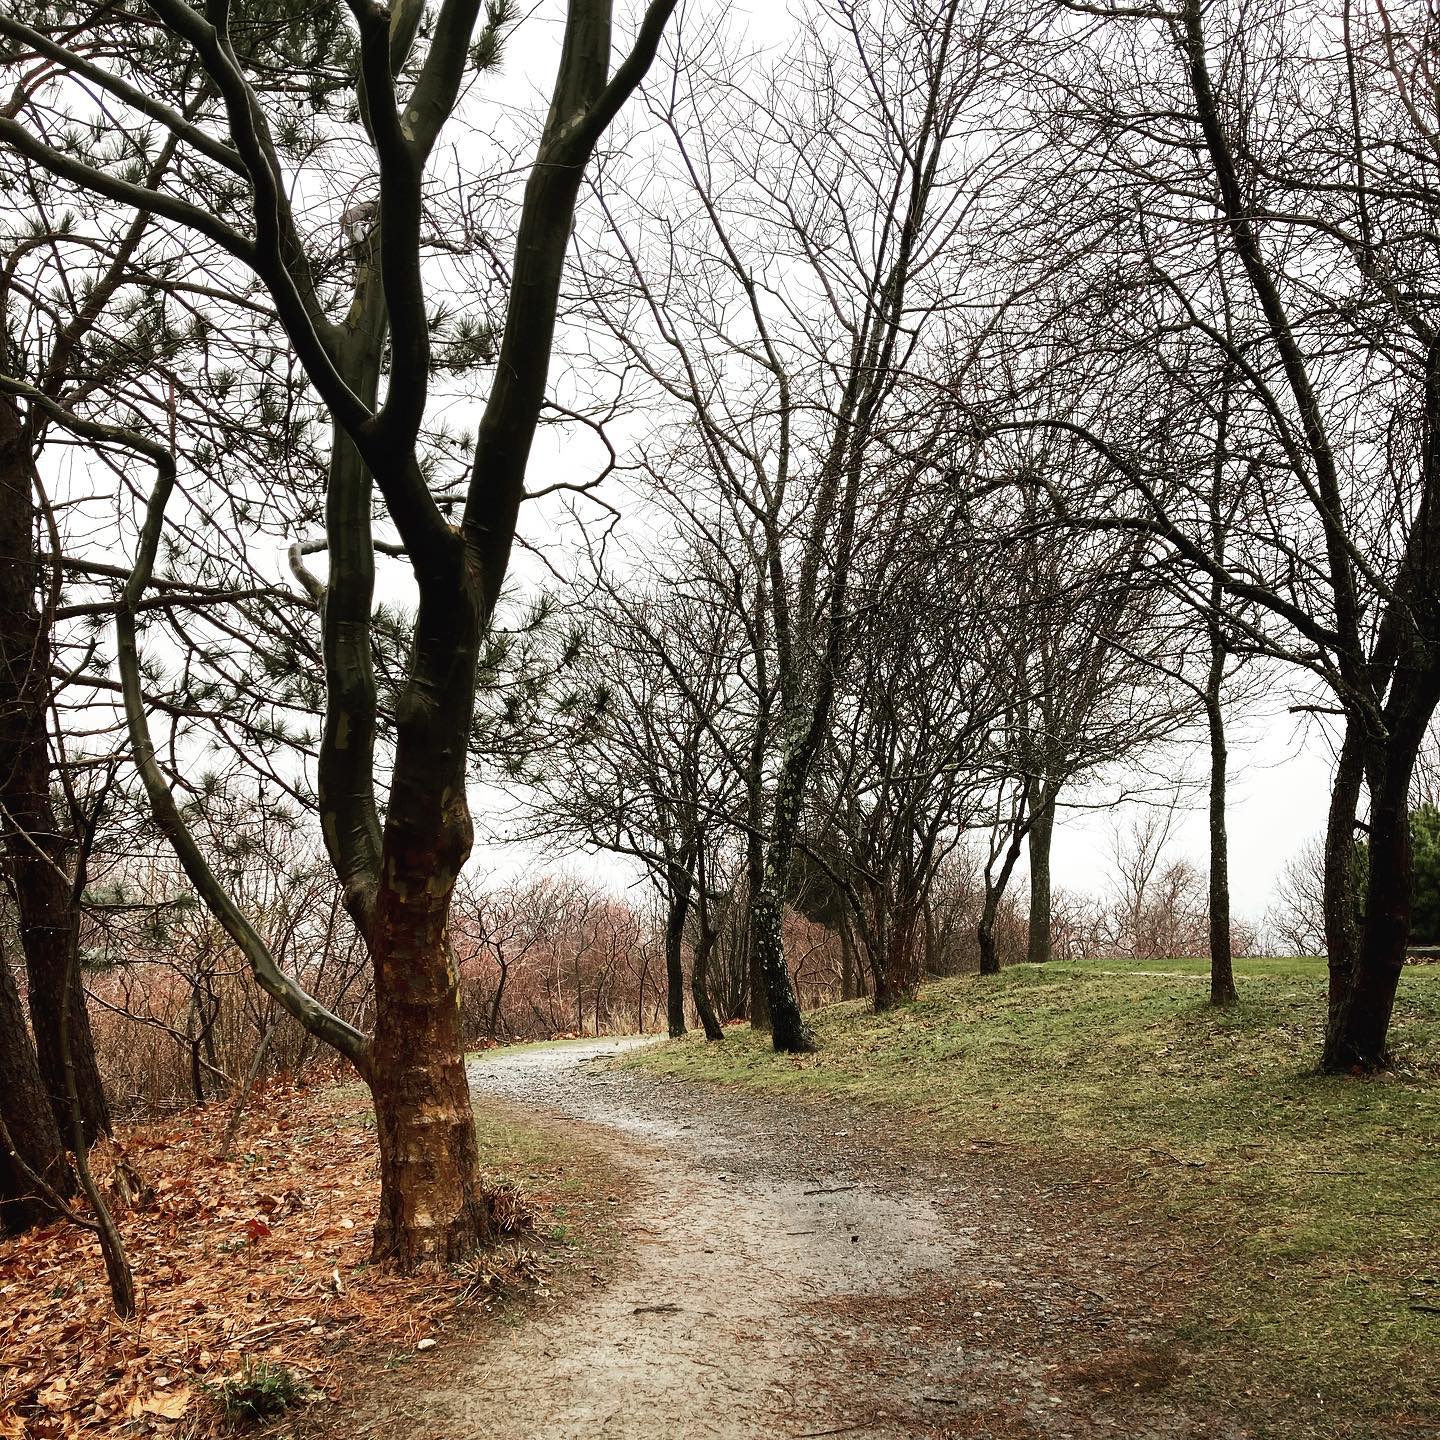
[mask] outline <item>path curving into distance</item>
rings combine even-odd
[[[608,1061],[637,1040],[606,1040],[492,1051],[471,1063],[475,1096],[519,1105],[549,1124],[582,1128],[633,1174],[639,1197],[626,1223],[626,1259],[614,1278],[591,1292],[558,1296],[491,1340],[423,1405],[425,1435],[447,1440],[587,1440],[600,1437],[976,1436],[1090,1440],[1094,1437],[1238,1437],[1247,1433],[1221,1414],[1192,1412],[1173,1393],[1186,1364],[1162,1320],[1167,1292],[1184,1286],[1183,1263],[1123,1222],[1097,1224],[1089,1185],[1034,1177],[979,1147],[935,1153],[899,1142],[896,1119],[845,1107],[692,1085],[611,1067]]]

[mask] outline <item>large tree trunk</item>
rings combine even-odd
[[[752,943],[764,980],[770,1015],[770,1025],[774,1050],[795,1053],[809,1052],[816,1048],[814,1038],[805,1020],[789,973],[784,951],[782,928],[783,903],[777,890],[768,887],[752,898],[750,908]]]
[[[882,948],[881,963],[876,967],[873,1005],[875,1012],[882,1012],[915,999],[921,980],[918,947],[915,943],[918,913],[913,907],[901,905],[893,907]]]
[[[374,1238],[374,1254],[408,1269],[429,1261],[451,1262],[494,1240],[493,1198],[481,1183],[471,1101],[464,1064],[458,969],[446,929],[455,885],[474,841],[466,794],[467,741],[473,709],[477,658],[489,615],[474,574],[458,551],[448,598],[437,575],[417,608],[410,672],[397,709],[396,747],[377,890],[366,933],[375,973],[376,1029],[363,1066],[376,1109],[382,1191]]]
[[[1324,1068],[1332,1068],[1329,1052],[1330,1036],[1338,1036],[1342,1013],[1351,988],[1358,949],[1354,879],[1356,821],[1364,775],[1363,741],[1358,721],[1348,720],[1333,779],[1324,846],[1324,915],[1328,976],[1328,1003]]]
[[[1376,646],[1377,654],[1390,648],[1394,658],[1380,737],[1372,734],[1362,743],[1355,720],[1348,725],[1336,793],[1342,813],[1360,787],[1353,772],[1363,745],[1365,774],[1370,794],[1370,859],[1364,931],[1359,945],[1354,947],[1348,885],[1341,884],[1339,844],[1332,802],[1332,833],[1327,836],[1326,910],[1327,940],[1340,939],[1343,989],[1336,994],[1336,956],[1331,952],[1332,995],[1322,1066],[1328,1070],[1374,1071],[1388,1064],[1387,1035],[1410,932],[1413,891],[1409,799],[1415,761],[1440,698],[1440,589],[1436,575],[1440,546],[1440,341],[1431,341],[1427,355],[1422,450],[1423,489],[1409,535],[1403,570]],[[1346,940],[1351,940],[1351,954],[1342,951]]]
[[[773,1046],[776,1050],[802,1054],[816,1049],[814,1037],[804,1019],[784,954],[783,929],[784,898],[788,893],[806,783],[828,705],[818,701],[801,740],[789,749],[777,784],[770,835],[765,846],[759,886],[750,896],[749,913],[750,938],[754,957],[764,981]]]
[[[789,892],[794,858],[801,832],[801,817],[812,768],[832,710],[836,654],[827,652],[807,713],[796,723],[796,717],[787,717],[786,727],[789,738],[775,789],[770,831],[764,850],[764,862],[759,891],[752,894],[750,904],[752,938],[766,983],[774,1050],[795,1053],[813,1052],[817,1047],[814,1035],[805,1021],[785,958],[782,927],[784,900]],[[838,630],[832,629],[830,650],[838,645]]]
[[[3,807],[4,843],[19,920],[20,939],[27,966],[31,1020],[40,1072],[62,1137],[70,1134],[70,1107],[59,1025],[66,1004],[72,1016],[71,1049],[87,1144],[111,1125],[79,975],[68,966],[72,933],[79,920],[65,867],[67,847],[51,805],[47,713],[50,685],[50,636],[37,603],[40,569],[36,552],[28,443],[13,404],[0,397],[0,803]]]
[[[68,1136],[70,1111],[59,1017],[65,1010],[71,1015],[70,1038],[76,1088],[87,1145],[111,1128],[108,1106],[99,1071],[84,990],[77,967],[67,965],[70,931],[78,922],[67,883],[48,861],[28,863],[12,850],[12,862],[17,878],[17,905],[21,918],[20,934],[26,955],[30,1009],[40,1070],[62,1135]]]
[[[1364,926],[1342,996],[1333,997],[1321,1066],[1328,1071],[1375,1071],[1389,1064],[1387,1037],[1409,937],[1413,895],[1409,796],[1415,760],[1434,709],[1439,675],[1398,666],[1385,716],[1388,730],[1384,747],[1372,746],[1367,765],[1370,792],[1369,863]],[[1327,933],[1331,927],[1332,896],[1327,882]],[[1349,885],[1334,903],[1349,902]]]
[[[430,1261],[447,1262],[462,1258],[494,1238],[493,1198],[482,1187],[470,1094],[464,1065],[457,968],[441,920],[412,926],[399,917],[401,924],[381,925],[374,954],[376,978],[376,1027],[365,1071],[375,1108],[380,1159],[381,1196],[374,1234],[375,1258],[393,1260],[406,1270]]]
[[[683,1037],[686,1031],[684,1008],[683,944],[685,927],[691,905],[693,879],[683,865],[671,866],[665,942],[667,1017],[668,1036],[672,1039]]]
[[[1227,802],[1227,742],[1221,699],[1225,654],[1218,632],[1218,624],[1211,620],[1211,657],[1204,697],[1210,744],[1209,820],[1209,909],[1210,1001],[1216,1006],[1229,1006],[1238,1002],[1233,970],[1228,859]]]
[[[1030,904],[1026,959],[1029,964],[1046,964],[1052,957],[1052,882],[1051,859],[1057,793],[1051,789],[1044,804],[1037,810],[1027,838],[1029,866]]]
[[[44,1086],[17,990],[6,958],[0,954],[0,1117],[4,1133],[0,1137],[0,1228],[13,1233],[53,1216],[55,1210],[25,1172],[32,1171],[63,1197],[73,1192],[73,1177],[67,1165],[57,1121]]]

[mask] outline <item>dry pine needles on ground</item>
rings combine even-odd
[[[0,1440],[152,1431],[202,1434],[222,1421],[227,1380],[233,1397],[237,1377],[276,1377],[310,1396],[337,1395],[358,1347],[420,1345],[463,1303],[483,1301],[505,1287],[493,1281],[504,1265],[491,1256],[474,1272],[403,1276],[369,1261],[378,1185],[375,1139],[364,1091],[355,1088],[272,1089],[257,1101],[228,1160],[216,1159],[229,1107],[213,1105],[126,1131],[124,1155],[143,1180],[143,1192],[118,1215],[135,1276],[140,1310],[132,1322],[114,1316],[95,1237],[66,1220],[0,1242]],[[120,1150],[107,1144],[94,1153],[97,1173],[113,1181]],[[537,1256],[521,1251],[513,1259],[521,1282],[537,1273]],[[523,1204],[515,1201],[517,1230],[523,1222]]]

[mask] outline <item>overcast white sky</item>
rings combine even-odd
[[[1232,726],[1230,765],[1231,801],[1228,814],[1232,905],[1236,918],[1260,922],[1270,904],[1278,875],[1306,842],[1323,831],[1329,796],[1331,753],[1323,735],[1314,725],[1302,730],[1295,717],[1284,713],[1282,696],[1275,715]],[[1126,827],[1138,810],[1132,805],[1066,812],[1058,820],[1054,838],[1053,878],[1057,886],[1091,893],[1105,890],[1111,874],[1112,838],[1118,825]],[[1209,753],[1198,744],[1179,757],[1178,771],[1197,784],[1184,794],[1173,837],[1173,851],[1204,868],[1208,863],[1208,821],[1204,786]]]

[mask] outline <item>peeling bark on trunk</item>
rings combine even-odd
[[[471,1102],[464,1064],[458,969],[446,928],[455,884],[474,840],[465,792],[466,744],[485,614],[476,574],[457,552],[449,604],[433,593],[422,598],[417,614],[410,675],[397,711],[395,764],[384,834],[380,883],[367,938],[375,973],[376,1027],[364,1067],[375,1103],[381,1155],[381,1197],[374,1252],[408,1270],[425,1261],[452,1261],[490,1242],[494,1236],[493,1203],[481,1184]]]
[[[154,756],[142,690],[136,616],[155,564],[177,471],[174,453],[138,432],[104,432],[154,462],[157,473],[133,570],[117,620],[117,650],[132,746],[153,810],[197,889],[245,955],[258,982],[298,1021],[353,1062],[372,1089],[379,1133],[381,1193],[374,1252],[405,1267],[462,1257],[494,1237],[493,1203],[483,1190],[463,1060],[458,975],[446,928],[455,882],[473,841],[465,787],[479,658],[507,573],[534,435],[545,403],[560,293],[579,189],[596,144],[653,62],[675,0],[650,0],[633,44],[613,73],[610,0],[575,1],[567,11],[551,104],[519,208],[503,327],[458,526],[429,489],[421,446],[433,359],[422,268],[425,163],[461,93],[475,11],[445,6],[401,118],[394,108],[394,78],[408,61],[421,13],[363,6],[355,11],[360,83],[355,92],[379,162],[377,225],[349,242],[356,278],[344,321],[330,319],[282,185],[277,188],[263,106],[232,64],[223,24],[196,28],[183,5],[171,15],[205,71],[248,118],[228,135],[255,182],[256,268],[308,376],[331,413],[335,437],[326,503],[327,581],[307,571],[300,542],[290,548],[291,569],[322,613],[327,708],[317,767],[318,806],[328,854],[374,968],[376,1032],[367,1038],[284,973],[261,936],[205,859]],[[394,703],[394,751],[383,821],[376,791],[372,491],[377,489],[401,540],[419,594],[403,688]],[[88,435],[106,428],[72,416],[68,426]],[[326,293],[339,277],[327,259]],[[492,6],[491,39],[504,21]]]
[[[374,1257],[393,1261],[408,1270],[428,1261],[450,1262],[461,1258],[494,1239],[493,1201],[482,1186],[469,1087],[464,1067],[457,971],[445,934],[429,926],[390,937],[388,947],[376,954],[376,1027],[366,1075],[375,1108],[380,1157],[381,1197],[374,1235]]]

